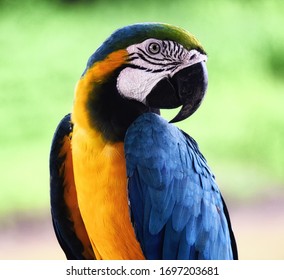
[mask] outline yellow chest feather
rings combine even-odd
[[[128,200],[126,166],[124,152],[123,143],[114,143],[116,144],[105,143],[99,134],[88,135],[85,131],[74,126],[72,141],[72,150],[74,174],[79,206],[83,220],[97,259],[144,259],[143,253],[137,240],[135,234],[130,218]]]

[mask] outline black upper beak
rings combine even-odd
[[[179,112],[170,122],[177,122],[185,119],[194,113],[200,105],[204,97],[207,88],[208,80],[207,70],[205,62],[202,61],[183,69],[178,72],[171,78],[165,78],[160,81],[151,92],[146,99],[147,105],[154,108],[159,108],[163,109],[176,108],[182,106],[181,110]]]

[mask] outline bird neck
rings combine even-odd
[[[79,207],[97,259],[144,259],[141,248],[138,242],[130,219],[127,190],[127,179],[123,140],[125,132],[137,112],[135,107],[131,109],[129,103],[121,98],[116,89],[116,77],[117,73],[125,63],[126,51],[118,51],[108,56],[105,60],[94,64],[91,68],[87,69],[77,85],[72,115],[73,128],[72,141],[72,152],[74,175]]]
[[[149,110],[145,105],[134,100],[127,100],[119,94],[116,86],[118,73],[125,67],[127,52],[123,50],[119,50],[108,56],[105,60],[96,63],[91,68],[87,69],[77,84],[75,92],[75,97],[72,116],[72,120],[75,125],[77,124],[91,133],[100,133],[106,142],[123,142],[126,131],[132,122],[141,114]]]

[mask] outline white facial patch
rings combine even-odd
[[[143,103],[145,103],[146,98],[158,82],[167,77],[171,78],[177,72],[191,65],[207,60],[207,56],[194,49],[189,51],[185,49],[182,45],[172,41],[165,41],[153,39],[148,39],[141,43],[129,46],[127,50],[129,54],[129,66],[123,69],[120,73],[117,79],[117,89],[121,95],[129,99],[134,99]]]
[[[140,69],[130,68],[132,67],[127,67],[121,71],[117,79],[117,88],[120,94],[130,99],[134,99],[143,103],[144,103],[147,96],[158,82],[166,76],[163,72],[159,73],[153,73],[144,71]]]

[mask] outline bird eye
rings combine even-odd
[[[161,48],[159,44],[157,43],[150,43],[148,47],[148,52],[151,54],[157,54],[159,53]]]

